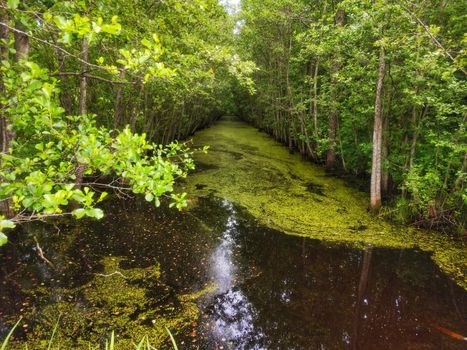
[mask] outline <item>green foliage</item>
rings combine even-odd
[[[105,213],[97,206],[111,190],[121,194],[143,194],[146,200],[160,206],[161,197],[167,196],[171,201],[170,206],[180,209],[187,205],[186,193],[173,194],[175,180],[186,176],[194,167],[190,149],[184,144],[172,141],[177,137],[185,137],[214,118],[222,108],[223,99],[232,77],[252,92],[253,85],[249,75],[255,66],[238,58],[229,42],[233,26],[222,7],[216,1],[204,0],[189,3],[173,0],[153,8],[154,14],[146,13],[153,4],[142,4],[130,9],[126,1],[92,3],[67,1],[8,3],[8,14],[12,24],[21,22],[33,40],[45,43],[44,47],[31,46],[30,58],[17,61],[13,59],[15,37],[11,35],[2,48],[9,46],[11,54],[4,57],[0,70],[2,92],[0,99],[2,125],[12,134],[11,140],[1,139],[5,150],[1,155],[0,178],[0,201],[7,210],[8,219],[2,218],[0,226],[0,245],[6,244],[4,231],[18,223],[71,214],[78,219],[86,217],[101,219]],[[75,96],[83,93],[83,86],[66,77],[77,73],[90,97],[83,102],[89,106],[87,114],[79,115]],[[115,89],[88,83],[94,79],[114,85]],[[89,57],[82,56],[84,38],[88,46]],[[224,31],[217,30],[222,22],[225,27]],[[114,89],[121,98],[119,106]],[[114,122],[108,122],[113,113]],[[90,98],[97,103],[87,103]],[[101,49],[113,46],[113,50]]]
[[[465,99],[465,43],[460,4],[453,2],[440,7],[438,1],[428,1],[422,5],[415,1],[377,1],[355,0],[310,2],[306,1],[274,0],[263,1],[243,0],[240,17],[243,22],[238,42],[243,58],[254,61],[258,69],[254,74],[257,94],[251,99],[240,88],[236,95],[242,116],[317,162],[325,163],[327,150],[334,146],[343,171],[361,175],[371,173],[373,123],[375,108],[375,88],[378,71],[379,47],[385,48],[386,72],[383,89],[383,111],[385,119],[383,169],[388,172],[393,194],[406,197],[404,202],[410,202],[413,214],[410,219],[430,225],[464,226],[465,220],[465,189],[466,164]],[[329,119],[332,114],[337,115],[336,138],[334,145]]]

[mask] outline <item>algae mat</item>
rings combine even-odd
[[[467,290],[466,272],[467,260],[466,245],[464,241],[434,232],[423,231],[410,227],[393,225],[379,218],[375,218],[367,212],[368,195],[345,185],[344,181],[328,176],[322,168],[302,159],[300,155],[291,155],[285,147],[271,139],[268,135],[234,118],[224,118],[215,125],[195,134],[193,141],[196,146],[210,145],[209,153],[196,155],[197,169],[182,185],[189,194],[205,195],[214,194],[245,208],[261,223],[284,233],[342,243],[359,247],[366,245],[381,247],[405,248],[418,247],[425,251],[433,252],[432,259],[461,286]]]

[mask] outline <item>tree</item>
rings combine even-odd
[[[348,172],[369,182],[371,207],[393,206],[398,210],[390,210],[394,219],[414,222],[420,225],[457,227],[462,232],[465,225],[465,140],[465,51],[463,45],[462,21],[458,15],[463,10],[458,2],[428,2],[382,0],[374,1],[361,0],[325,1],[318,2],[274,0],[267,1],[243,0],[240,16],[243,21],[238,43],[244,58],[254,61],[259,68],[254,76],[257,93],[248,98],[240,88],[236,94],[241,116],[271,134],[278,140],[338,172]],[[381,193],[381,187],[385,188],[385,199]]]
[[[215,84],[233,79],[251,90],[250,72],[255,68],[250,63],[239,60],[226,38],[231,27],[228,21],[224,32],[217,29],[227,16],[221,6],[214,0],[199,0],[190,3],[174,0],[164,4],[150,0],[130,11],[127,1],[108,2],[32,1],[1,3],[2,52],[1,83],[2,150],[0,172],[0,202],[7,205],[0,219],[0,245],[7,241],[2,230],[24,222],[63,216],[102,218],[104,212],[96,206],[112,191],[121,194],[136,193],[158,206],[162,197],[170,197],[172,206],[180,208],[186,205],[186,194],[173,194],[176,178],[185,177],[194,166],[190,151],[185,144],[172,141],[176,138],[185,137],[214,118],[222,107],[219,96],[214,96]],[[121,23],[117,14],[135,14],[128,17]],[[17,49],[14,58],[8,53],[13,46]],[[153,16],[155,12],[165,13],[163,17]],[[161,29],[158,35],[147,30]],[[108,115],[116,116],[121,120],[113,121]],[[160,115],[168,118],[161,124]],[[164,106],[170,106],[166,116]],[[228,87],[224,84],[219,94]]]

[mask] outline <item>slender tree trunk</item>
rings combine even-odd
[[[337,112],[335,106],[333,106],[331,111],[329,115],[328,123],[329,135],[328,134],[329,142],[329,147],[326,154],[326,170],[333,170],[335,166],[336,156],[336,140],[337,118]]]
[[[21,33],[15,32],[14,35],[15,42],[14,44],[16,53],[15,51],[14,61],[17,63],[23,60],[28,60],[29,56],[29,37]],[[12,122],[5,118],[5,133],[4,146],[3,151],[8,154],[11,144],[14,140],[16,136],[15,130],[12,127]],[[16,25],[16,29],[23,30],[22,26]]]
[[[14,43],[16,53],[14,58],[15,62],[19,62],[21,60],[28,60],[29,56],[29,38],[28,36],[18,32],[15,32],[14,35],[15,41],[15,45]],[[16,29],[23,31],[24,31],[24,28],[20,25],[15,25]]]
[[[381,46],[379,57],[379,66],[377,84],[376,88],[375,109],[373,139],[372,167],[371,178],[371,194],[370,207],[372,211],[378,211],[381,206],[381,176],[382,164],[381,160],[382,134],[382,100],[383,86],[386,68],[385,51],[383,46]]]
[[[114,130],[118,130],[122,125],[121,122],[122,106],[123,88],[123,84],[117,84],[116,89],[114,108],[114,121],[113,126]],[[122,70],[119,76],[122,81],[125,77],[125,72],[126,71]]]
[[[79,106],[79,115],[85,115],[87,111],[87,79],[85,74],[87,67],[86,62],[88,62],[89,49],[89,45],[87,37],[83,37],[82,44],[82,49],[81,58],[83,61],[81,64],[80,87]],[[76,188],[80,189],[81,187],[85,169],[85,165],[78,161],[76,166],[75,173],[75,184]]]
[[[384,117],[383,125],[382,146],[382,163],[387,163],[389,155],[389,114]],[[389,190],[389,170],[387,164],[383,164],[382,173],[382,193],[387,194]]]
[[[16,136],[12,121],[2,114],[1,118],[2,136],[2,153],[10,153],[11,146]],[[14,34],[14,41],[15,51],[14,61],[17,63],[23,60],[28,60],[29,56],[29,37],[16,31]],[[11,201],[8,199],[1,203],[0,211],[8,217],[12,217],[14,215],[14,211],[11,205]],[[7,60],[9,59],[8,47],[2,45],[1,52],[1,60]],[[8,42],[9,36],[9,30],[2,25],[1,33],[1,38]],[[5,88],[3,84],[3,78],[0,83],[0,89],[2,93],[5,93]],[[8,21],[8,16],[6,13],[2,13],[1,19]],[[16,23],[15,28],[22,30],[22,26]]]
[[[142,83],[141,82],[139,94],[136,98],[137,100],[132,111],[132,113],[130,119],[130,128],[132,132],[135,132],[136,126],[137,118],[139,114],[141,106],[141,99],[144,98],[144,84]]]
[[[9,40],[9,28],[4,26],[0,26],[0,40],[4,40],[4,43],[0,42],[0,61],[9,61],[9,50],[7,44]],[[0,105],[0,123],[2,143],[1,148],[2,153],[6,153],[9,147],[8,144],[7,121],[3,113],[3,106]],[[7,11],[0,7],[0,20],[3,22],[8,23],[9,21]],[[0,93],[3,94],[5,93],[5,88],[3,80],[3,74],[0,70]],[[0,1],[0,5],[4,5],[4,1]]]
[[[10,137],[8,127],[8,122],[6,117],[3,112],[3,107],[0,103],[0,119],[1,141],[1,153],[7,153],[9,149],[9,139]],[[0,48],[0,61],[9,61],[9,50],[7,44],[9,40],[9,29],[4,26],[0,26]],[[8,200],[0,201],[0,213],[8,217],[12,216],[10,200],[6,199]],[[9,19],[8,15],[5,9],[0,8],[0,20],[3,22],[8,23]],[[5,88],[3,78],[3,73],[0,69],[0,94],[5,94]],[[0,1],[0,5],[4,5],[4,1]],[[4,178],[0,178],[0,182],[1,180],[3,183]],[[2,160],[0,156],[0,165]]]
[[[329,147],[327,151],[326,158],[326,170],[332,170],[335,168],[336,158],[336,141],[338,118],[337,108],[336,101],[336,81],[335,76],[338,72],[340,68],[339,66],[338,57],[335,57],[335,60],[332,66],[331,72],[332,76],[331,78],[332,92],[332,97],[331,108],[328,119],[329,139]],[[345,21],[345,14],[343,10],[339,8],[337,15],[337,20],[336,22],[337,26],[343,26]]]
[[[318,78],[319,66],[320,62],[317,58],[315,65],[314,73],[313,78],[313,112],[312,114],[313,116],[314,132],[317,137],[319,135],[318,122]]]
[[[85,36],[82,41],[82,47],[81,58],[83,61],[81,64],[80,86],[79,109],[79,115],[85,115],[87,111],[87,79],[85,74],[86,72],[87,66],[85,62],[88,62],[89,50],[89,45],[88,40]]]
[[[287,101],[288,127],[288,144],[289,152],[293,154],[293,146],[295,134],[295,110],[290,81],[290,60],[292,48],[292,38],[293,37],[289,36],[288,51],[286,66],[286,79]]]

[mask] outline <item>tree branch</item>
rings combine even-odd
[[[84,73],[83,75],[87,78],[101,81],[106,82],[112,84],[137,84],[137,82],[125,81],[119,81],[108,79],[98,76],[88,74]],[[57,73],[51,74],[51,76],[81,76],[82,74],[79,72],[61,72]]]
[[[0,21],[0,25],[5,27],[14,32],[19,33],[28,37],[34,40],[42,43],[52,47],[68,56],[70,56],[74,58],[78,61],[88,66],[93,67],[100,70],[109,71],[109,69],[105,67],[90,63],[73,54],[59,46],[46,40],[38,38],[26,32],[10,26],[6,23]]]
[[[448,49],[445,48],[440,42],[431,32],[429,27],[415,14],[409,9],[406,7],[401,5],[402,8],[420,24],[425,31],[429,36],[435,45],[444,52],[447,57],[456,65],[456,67],[466,75],[467,75],[467,71],[458,65],[455,59],[451,54]]]
[[[36,246],[36,249],[38,254],[41,259],[45,261],[48,265],[54,269],[55,269],[55,267],[51,261],[46,258],[42,249],[40,246],[38,241],[36,237],[34,236],[33,238],[35,242]]]

